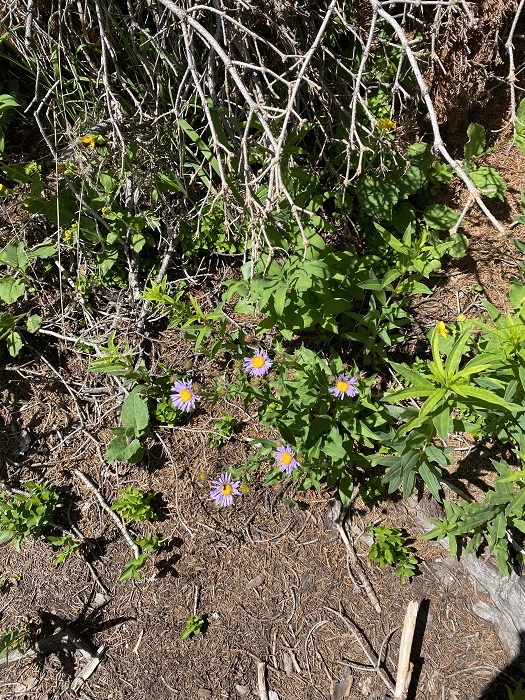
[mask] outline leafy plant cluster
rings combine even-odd
[[[400,584],[403,584],[405,580],[412,577],[416,574],[418,561],[407,542],[407,538],[400,528],[389,528],[378,525],[372,525],[369,529],[375,540],[369,552],[368,557],[382,568],[388,565],[394,567],[394,575],[399,577]]]
[[[167,313],[169,329],[179,329],[199,353],[213,360],[228,351],[236,369],[202,394],[205,399],[242,398],[247,409],[256,406],[262,426],[278,432],[280,440],[262,439],[250,462],[236,470],[242,479],[270,460],[267,483],[288,477],[274,464],[276,448],[285,444],[299,457],[292,478],[303,488],[333,487],[346,505],[356,487],[376,497],[402,489],[405,498],[422,482],[439,501],[452,459],[447,441],[453,431],[509,442],[519,460],[525,459],[525,317],[525,287],[518,281],[510,289],[511,312],[505,316],[485,301],[488,317],[435,325],[429,332],[430,361],[425,355],[410,365],[393,359],[412,322],[411,300],[431,294],[428,278],[442,266],[445,257],[461,257],[468,246],[454,211],[434,201],[439,188],[452,180],[452,168],[439,162],[428,143],[398,146],[389,85],[393,80],[411,90],[411,78],[397,69],[400,53],[383,27],[384,52],[370,58],[374,79],[367,106],[360,100],[353,115],[340,103],[330,117],[315,118],[316,104],[294,132],[283,135],[278,189],[258,174],[267,166],[269,137],[260,115],[229,114],[213,100],[188,100],[187,113],[176,121],[175,135],[163,131],[151,149],[133,123],[119,145],[94,112],[79,121],[79,103],[64,103],[63,120],[82,125],[56,163],[55,178],[46,177],[34,163],[16,163],[6,156],[4,131],[0,131],[1,196],[23,191],[26,212],[44,217],[58,233],[58,245],[9,242],[0,252],[0,299],[8,310],[0,312],[0,334],[13,358],[22,350],[24,333],[37,333],[43,319],[35,311],[33,275],[52,275],[45,261],[59,255],[83,264],[73,283],[88,305],[92,289],[130,286],[135,298]],[[89,370],[120,378],[126,393],[107,453],[108,462],[141,462],[154,424],[177,425],[186,417],[171,404],[170,389],[175,373],[165,366],[153,371],[112,333]],[[522,473],[500,460],[494,487],[481,503],[445,501],[446,517],[428,537],[448,536],[454,551],[465,544],[470,552],[486,544],[495,552],[501,570],[509,571],[509,531],[524,529]],[[205,312],[186,282],[172,281],[161,261],[176,249],[182,265],[202,251],[244,256],[241,279],[228,280],[222,300],[212,312]],[[12,540],[14,545],[52,525],[59,495],[46,487],[28,483],[29,495],[0,500],[0,541]],[[497,170],[480,163],[488,151],[483,126],[470,124],[461,166],[484,197],[503,199],[506,187]],[[376,528],[372,559],[395,567],[402,582],[416,566],[400,531]],[[271,373],[256,379],[246,374],[241,363],[258,349],[226,315],[229,310],[237,316],[257,316],[256,341],[274,358]],[[129,486],[112,507],[125,519],[155,520],[150,495]],[[159,550],[164,540],[149,533],[136,541],[142,554],[127,564],[120,579],[136,579],[149,554]],[[211,444],[220,448],[235,432],[235,419],[223,414],[210,435]],[[127,40],[124,48],[140,78],[127,81],[131,94],[150,79]],[[152,114],[171,106],[178,90],[170,77],[163,85]],[[331,390],[341,375],[354,378],[357,395],[337,397]],[[166,52],[155,54],[153,37],[144,29],[140,43],[160,61],[162,72],[169,63]],[[78,545],[67,535],[50,538],[65,559]],[[525,101],[519,107],[515,143],[524,149]],[[337,49],[345,31],[341,16],[329,32],[329,45]],[[361,147],[349,155],[348,141],[357,114]],[[354,47],[344,58],[351,75],[360,66],[361,53]],[[0,117],[19,106],[13,96],[1,95]],[[74,71],[62,80],[63,89],[84,87]],[[274,89],[275,105],[286,105],[287,91],[280,84]],[[326,154],[320,166],[311,145],[320,141]],[[344,70],[334,61],[334,81],[342,83]],[[200,621],[194,618],[188,635],[200,632]],[[393,373],[397,388],[385,389]],[[131,106],[123,90],[122,105]]]
[[[47,485],[27,481],[24,486],[28,493],[15,493],[10,496],[0,492],[0,544],[10,543],[18,552],[24,538],[31,536],[38,537],[42,535],[55,547],[59,548],[55,558],[57,564],[62,563],[74,554],[79,552],[81,545],[73,536],[62,528],[58,522],[58,512],[62,504],[60,495]],[[131,486],[124,489],[111,508],[124,518],[136,522],[158,519],[152,504],[155,494],[144,492]],[[148,532],[143,538],[134,542],[139,548],[139,556],[127,562],[119,580],[140,579],[139,571],[145,564],[150,555],[160,550],[166,541],[166,537],[156,536]],[[0,642],[0,657],[10,648],[16,648],[15,640],[23,638],[20,631],[15,630],[6,633]],[[62,531],[60,535],[48,534],[54,530]]]
[[[0,660],[4,657],[9,658],[9,653],[13,651],[22,651],[23,643],[27,635],[27,631],[22,627],[10,629],[0,632]]]

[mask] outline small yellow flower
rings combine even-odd
[[[67,241],[71,240],[73,233],[71,229],[68,229],[64,231],[64,236]]]
[[[0,193],[4,188],[4,186],[1,182],[0,185]]]
[[[463,323],[467,320],[465,315],[461,314],[459,316],[458,314],[457,320],[459,323]]]
[[[388,118],[380,119],[377,123],[377,127],[387,132],[397,129],[397,125],[392,121]]]
[[[79,141],[84,144],[88,146],[93,150],[95,146],[95,140],[94,136],[90,134],[91,135],[85,136],[83,136],[79,137]]]
[[[437,321],[437,333],[443,337],[446,338],[449,332],[449,331],[446,327],[444,322],[443,321],[439,321],[438,323]]]

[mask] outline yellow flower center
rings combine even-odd
[[[224,496],[230,496],[232,493],[233,489],[231,484],[227,482],[223,486],[221,490],[221,494]]]
[[[252,358],[251,363],[254,368],[258,369],[263,367],[265,363],[265,358],[261,355],[257,355]]]
[[[193,396],[192,392],[188,389],[182,389],[179,394],[181,400],[185,403],[191,400],[192,396]]]
[[[281,457],[281,462],[284,466],[288,466],[291,462],[293,458],[291,454],[288,452],[284,452]]]
[[[338,390],[342,393],[345,393],[349,388],[349,383],[343,380],[340,380],[336,382],[336,386]]]

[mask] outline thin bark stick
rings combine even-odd
[[[415,54],[410,46],[404,30],[394,17],[385,10],[378,0],[369,0],[372,9],[392,27],[397,36],[409,62],[414,76],[418,85],[420,93],[426,105],[431,124],[434,137],[434,150],[439,153],[452,168],[468,189],[470,199],[475,202],[487,218],[498,231],[503,232],[504,228],[491,213],[481,198],[482,191],[476,187],[465,171],[457,161],[452,158],[444,144],[439,127],[434,106],[430,97],[429,90],[419,67]]]
[[[410,681],[412,666],[410,662],[410,658],[415,627],[420,603],[417,601],[411,601],[408,605],[405,616],[401,639],[398,661],[398,668],[394,696],[394,700],[405,700]]]
[[[72,472],[81,480],[84,485],[94,493],[101,506],[113,520],[122,534],[124,538],[132,550],[135,559],[138,559],[140,555],[140,549],[133,541],[125,525],[119,518],[115,512],[111,510],[111,509],[98,489],[88,476],[79,470],[76,469]]]
[[[367,595],[372,606],[378,614],[381,614],[381,607],[377,597],[369,581],[361,563],[357,556],[354,548],[347,535],[343,525],[341,523],[337,523],[337,529],[345,545],[349,558],[361,581],[363,587]]]
[[[259,661],[257,670],[258,674],[258,684],[260,700],[269,700],[266,685],[265,673],[266,669],[266,665],[264,661]]]
[[[381,661],[366,639],[354,623],[337,611],[331,608],[325,607],[328,611],[340,618],[343,623],[350,629],[370,662],[373,668],[390,692],[394,693],[394,687],[384,670],[380,666]]]

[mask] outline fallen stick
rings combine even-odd
[[[353,567],[357,573],[372,606],[378,614],[381,614],[381,607],[377,597],[370,583],[361,563],[358,558],[354,548],[344,528],[343,524],[337,521],[336,526],[338,531],[346,547],[347,553]]]
[[[259,661],[257,670],[258,672],[258,684],[260,700],[269,700],[268,695],[265,676],[266,666],[264,661]]]
[[[58,628],[51,634],[39,639],[24,652],[13,651],[0,660],[0,668],[7,667],[21,660],[33,658],[40,654],[45,655],[60,651],[80,651],[85,661],[84,667],[78,671],[71,684],[71,690],[77,692],[94,672],[100,663],[105,649],[104,645],[100,646],[95,653],[77,632],[68,625],[64,629]]]
[[[400,645],[398,661],[398,668],[394,696],[394,700],[404,700],[407,694],[412,672],[413,664],[410,663],[410,658],[416,621],[420,603],[417,601],[411,601],[408,605],[404,621]]]
[[[113,520],[122,534],[124,538],[132,550],[134,554],[135,559],[138,559],[140,555],[140,549],[133,541],[125,525],[119,518],[115,512],[111,509],[98,489],[88,476],[79,470],[75,469],[72,471],[82,482],[82,483],[94,493],[101,506]]]
[[[380,666],[381,660],[377,655],[367,640],[354,623],[339,612],[329,607],[324,608],[338,617],[352,632],[371,664],[371,670],[377,673],[389,691],[392,693],[394,692],[394,687],[387,675]]]

